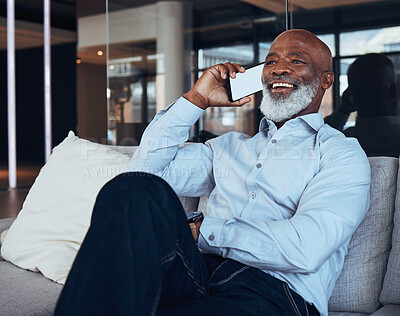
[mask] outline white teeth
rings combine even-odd
[[[274,83],[272,86],[273,90],[274,89],[278,87],[285,87],[292,88],[293,86],[293,84],[285,83]]]

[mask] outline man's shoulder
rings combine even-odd
[[[319,136],[319,141],[321,152],[321,159],[327,163],[353,164],[362,163],[360,164],[368,163],[368,160],[364,151],[356,138],[347,137],[341,132],[333,128],[326,124],[321,128],[318,134]]]
[[[330,125],[326,123],[319,129],[318,134],[318,136],[320,140],[320,141],[324,142],[329,140],[333,138],[334,139],[346,138],[344,137],[346,136],[342,132],[337,129],[330,126]]]
[[[338,149],[342,148],[347,149],[355,148],[353,149],[359,149],[362,151],[361,147],[358,142],[355,138],[349,138],[342,132],[332,127],[325,123],[321,128],[318,133],[318,140],[321,146],[332,147]]]

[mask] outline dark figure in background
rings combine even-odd
[[[341,131],[351,112],[358,111],[356,125],[345,130],[344,135],[357,138],[360,144],[368,156],[386,156],[399,157],[400,153],[400,117],[396,115],[399,94],[397,89],[395,68],[391,60],[384,55],[375,53],[362,56],[356,59],[350,66],[348,70],[348,76],[349,88],[343,93],[342,103],[332,116],[326,118],[325,122]]]

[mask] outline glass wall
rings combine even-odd
[[[400,74],[400,27],[389,27],[385,28],[381,28],[341,33],[339,37],[340,39],[340,75],[339,73],[340,97],[348,87],[347,74],[348,67],[355,61],[355,59],[359,56],[369,53],[382,53],[391,58],[396,68],[397,73]],[[350,116],[346,127],[354,126],[357,118],[357,113],[353,112]]]
[[[144,42],[145,43],[126,45],[128,44],[117,44],[109,46],[109,57],[107,74],[108,80],[108,139],[111,144],[132,145],[137,145],[141,135],[147,125],[155,115],[156,111],[156,45],[154,41]]]
[[[50,7],[48,1],[44,9],[44,1],[0,1],[0,8],[0,121],[0,191],[7,188],[16,189],[23,187],[29,187],[33,182],[47,158],[53,146],[57,145],[67,135],[68,131],[76,129],[76,71],[75,67],[76,47],[76,2],[68,0]]]
[[[140,6],[128,3],[122,5],[120,1],[109,0],[107,16],[108,33],[107,40],[107,93],[108,115],[108,142],[112,144],[127,145],[138,145],[144,130],[157,112],[163,109],[189,89],[192,85],[191,70],[193,52],[190,35],[185,34],[184,29],[190,22],[190,6],[184,3],[174,1],[170,2],[162,1]]]
[[[347,87],[347,68],[358,56],[370,52],[385,53],[394,61],[399,72],[400,32],[392,15],[396,15],[392,9],[375,10],[362,4],[358,7],[337,7],[333,4],[308,8],[305,1],[296,2],[293,15],[285,16],[285,2],[273,5],[272,1],[256,2],[216,0],[178,2],[152,2],[146,5],[122,5],[118,0],[109,0],[109,26],[107,74],[108,82],[108,140],[114,144],[138,144],[143,131],[156,112],[164,108],[191,88],[203,71],[212,65],[228,61],[239,63],[246,67],[263,62],[274,38],[288,27],[309,29],[330,47],[333,58],[335,77],[335,85],[325,93],[320,110],[324,118],[330,115],[339,104],[342,93]],[[191,141],[203,141],[207,138],[233,130],[252,135],[256,133],[261,116],[258,108],[262,95],[258,93],[252,96],[252,101],[240,108],[209,108],[192,130]],[[356,112],[349,117],[348,127],[355,124]],[[391,26],[383,26],[390,16]],[[377,11],[382,16],[377,18]],[[173,4],[178,7],[168,7]]]

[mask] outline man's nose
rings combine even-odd
[[[275,63],[273,70],[273,74],[276,75],[280,76],[281,75],[290,74],[291,72],[291,68],[290,68],[288,63],[284,61],[279,61]]]

